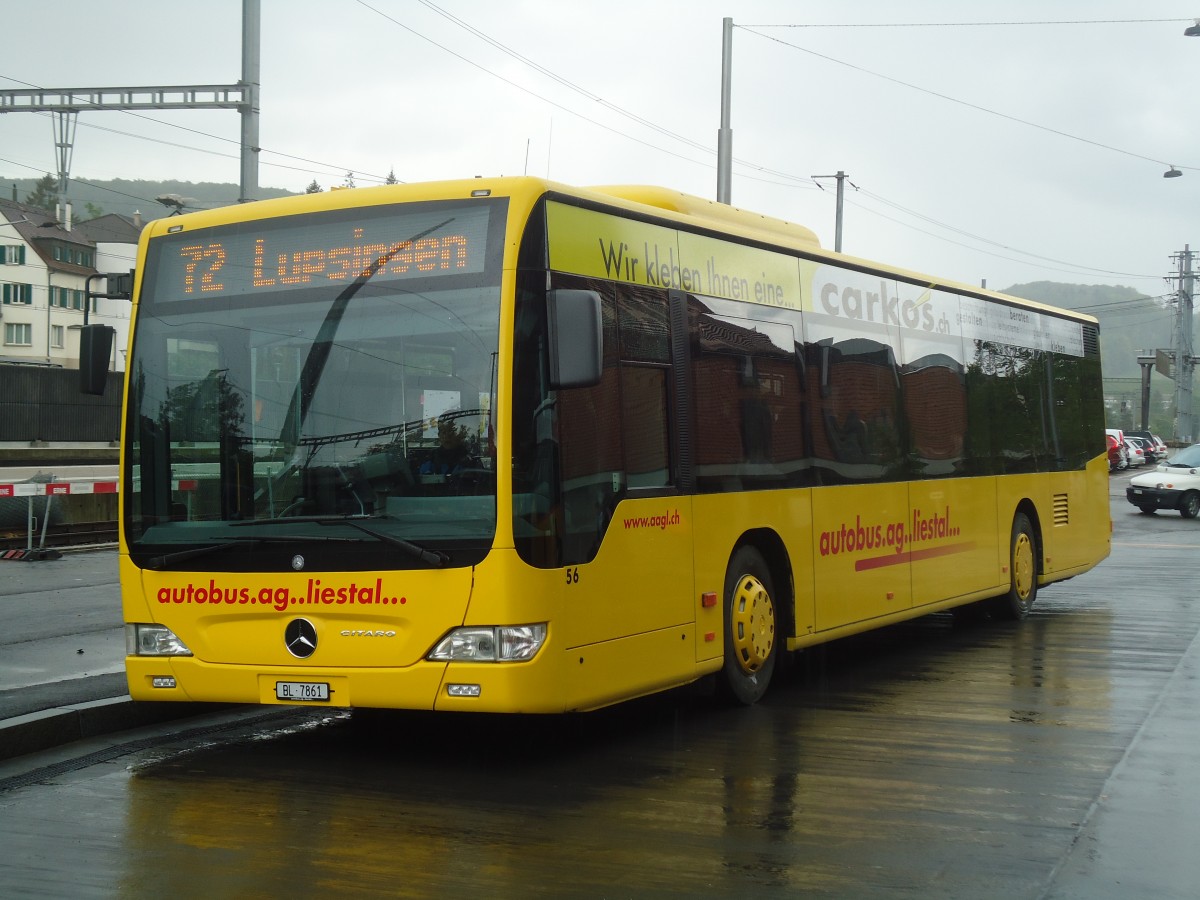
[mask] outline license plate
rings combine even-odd
[[[278,700],[297,701],[328,701],[330,697],[330,687],[327,683],[289,682],[276,682],[276,696]]]
[[[1133,488],[1133,492],[1135,495],[1139,495],[1143,492],[1142,489],[1138,488]]]

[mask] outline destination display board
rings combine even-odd
[[[494,203],[428,204],[377,206],[294,215],[169,234],[152,240],[147,270],[149,277],[144,302],[201,302],[207,299],[245,297],[326,286],[348,286],[361,278],[375,284],[421,278],[482,273],[488,265],[488,243]]]

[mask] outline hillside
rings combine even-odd
[[[89,180],[71,180],[68,195],[73,205],[75,221],[91,218],[87,209],[89,202],[103,213],[113,213],[130,217],[137,211],[146,221],[169,216],[173,210],[157,202],[155,198],[164,194],[176,194],[197,201],[188,208],[201,209],[236,203],[239,193],[239,185],[230,183],[131,180],[119,179],[105,181]],[[39,179],[0,177],[0,196],[24,202],[33,191]],[[262,199],[291,195],[293,192],[277,188],[260,187],[259,194]]]
[[[1036,282],[1008,287],[1002,292],[1035,301],[1088,313],[1099,319],[1104,373],[1106,378],[1140,378],[1137,356],[1143,351],[1171,347],[1174,307],[1158,299],[1146,297],[1131,287],[1104,285],[1086,285],[1051,282]]]
[[[1141,376],[1136,356],[1142,351],[1170,347],[1174,319],[1173,308],[1157,299],[1146,297],[1131,287],[1107,285],[1084,285],[1043,281],[1011,286],[1002,292],[1056,306],[1086,312],[1100,319],[1105,378],[1135,378]],[[194,199],[188,206],[199,209],[235,203],[240,189],[235,183],[129,180],[98,181],[89,179],[71,181],[69,196],[74,205],[76,222],[90,218],[87,203],[100,211],[130,216],[139,211],[144,221],[171,215],[172,210],[154,199],[166,193]],[[34,190],[37,178],[0,178],[0,195],[23,201]],[[277,188],[261,187],[259,193],[262,198],[287,196],[293,192]]]

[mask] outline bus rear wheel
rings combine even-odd
[[[730,560],[725,579],[725,649],[722,684],[729,697],[744,705],[752,705],[765,695],[779,656],[777,622],[771,573],[760,553],[754,547],[744,546],[737,549]]]
[[[1036,536],[1029,518],[1022,512],[1015,515],[1012,527],[1009,558],[1010,566],[1010,589],[1006,594],[999,597],[993,602],[993,612],[1000,617],[1012,620],[1023,620],[1028,614],[1036,598],[1037,590],[1037,565]]]

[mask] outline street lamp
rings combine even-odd
[[[1200,19],[1196,19],[1195,24],[1186,28],[1183,35],[1192,37],[1196,36],[1200,36]],[[1164,178],[1171,178],[1180,177],[1183,173],[1172,165],[1163,175]]]

